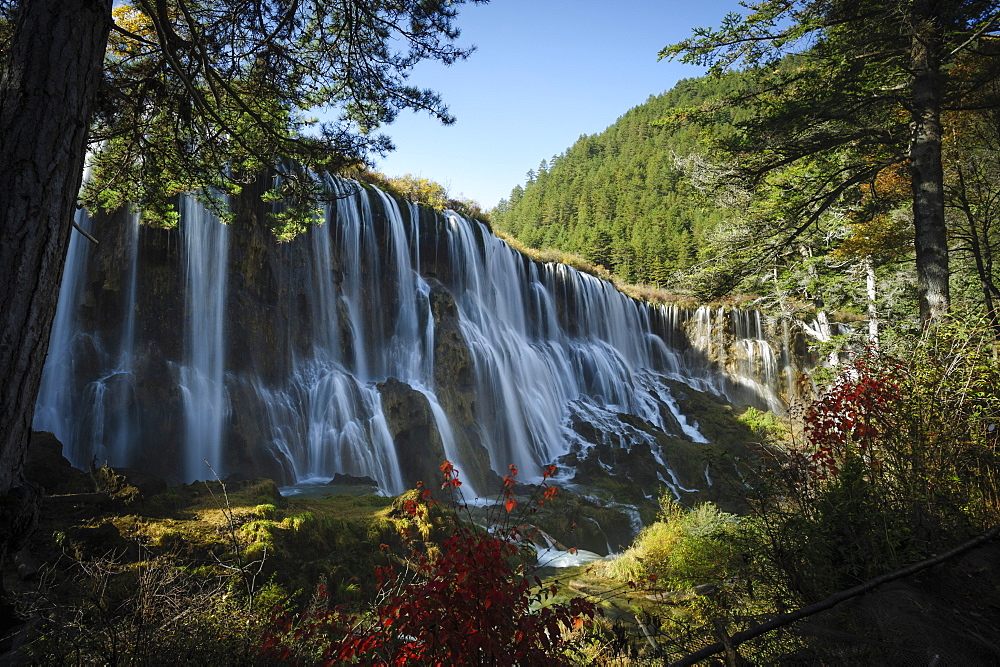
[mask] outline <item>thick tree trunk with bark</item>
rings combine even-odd
[[[941,101],[940,64],[939,53],[941,46],[940,28],[934,22],[929,0],[918,0],[914,4],[914,20],[911,56],[912,73],[911,88],[913,101],[910,149],[916,260],[921,318],[926,323],[947,314],[950,307],[948,251],[944,206],[942,156],[941,152],[942,130],[940,117]]]
[[[112,0],[21,0],[13,39],[5,61],[0,64],[0,557],[14,536],[6,523],[19,523],[22,511],[21,470],[56,306],[70,231],[82,175],[88,132],[100,79],[111,18]]]

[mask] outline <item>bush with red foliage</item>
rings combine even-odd
[[[513,465],[504,479],[502,501],[495,506],[498,520],[492,531],[481,530],[470,522],[462,522],[431,556],[414,537],[410,538],[411,557],[401,566],[389,566],[378,569],[379,598],[368,613],[361,614],[340,608],[324,609],[327,592],[321,588],[314,609],[298,615],[284,614],[263,642],[264,656],[284,661],[317,664],[356,663],[386,665],[413,662],[421,664],[516,664],[549,665],[568,664],[569,641],[564,630],[578,628],[597,613],[594,603],[577,597],[566,602],[542,606],[556,591],[555,586],[544,587],[539,577],[529,577],[519,557],[520,534],[511,512],[519,505],[514,495],[517,471]],[[407,503],[406,508],[415,518],[426,513],[428,505],[435,503],[429,490],[423,489],[418,500]],[[451,462],[442,464],[444,490],[458,493],[461,483]],[[556,469],[552,465],[545,470],[541,498],[529,501],[536,506],[555,496],[556,489],[546,482]]]
[[[905,367],[893,356],[869,349],[851,360],[818,397],[805,408],[802,421],[808,452],[799,454],[799,467],[816,480],[824,480],[839,473],[850,456],[855,455],[876,461],[878,451],[891,431],[899,427],[896,422],[903,392],[898,380]]]
[[[997,522],[1000,512],[1000,452],[995,435],[1000,425],[1000,367],[994,359],[994,333],[990,328],[957,321],[940,323],[918,338],[908,337],[857,353],[839,368],[834,380],[792,419],[801,426],[803,438],[790,451],[782,446],[766,448],[750,504],[761,520],[755,524],[762,540],[754,559],[762,564],[760,576],[778,580],[802,602],[809,602],[919,560],[977,534]]]

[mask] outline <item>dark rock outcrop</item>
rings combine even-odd
[[[461,329],[457,307],[451,294],[439,284],[432,283],[430,298],[431,311],[434,321],[434,369],[435,393],[449,421],[464,469],[460,473],[471,481],[481,493],[500,488],[500,478],[491,470],[489,452],[483,445],[476,417],[475,373],[472,354]]]
[[[377,481],[367,476],[358,476],[340,473],[336,473],[328,484],[334,486],[361,486],[378,487]]]
[[[413,489],[420,480],[433,491],[441,478],[440,464],[447,458],[427,397],[395,378],[378,383],[377,387],[381,395],[383,408],[389,430],[393,438],[405,486]]]
[[[63,445],[51,432],[32,431],[31,437],[24,464],[24,478],[41,486],[46,494],[86,493],[94,491],[94,484],[85,472],[73,467],[63,455]]]

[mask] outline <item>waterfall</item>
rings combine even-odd
[[[222,457],[223,425],[229,414],[228,398],[223,381],[225,351],[224,328],[224,307],[227,277],[227,228],[193,198],[182,198],[181,213],[183,222],[181,232],[185,254],[184,270],[186,303],[185,342],[185,358],[180,370],[179,384],[183,395],[184,411],[185,455],[184,470],[188,479],[201,479],[209,476],[205,463],[210,464],[219,475],[225,472]]]
[[[88,242],[81,234],[74,232],[71,236],[61,284],[58,304],[49,343],[49,351],[46,360],[33,423],[34,430],[51,431],[63,443],[67,456],[76,462],[83,458],[78,450],[75,424],[78,414],[75,403],[77,396],[73,390],[75,362],[74,353],[76,336],[87,336],[78,330],[76,314],[81,295],[82,284],[85,277],[88,255]],[[91,232],[91,219],[82,209],[76,213],[76,223],[84,230]]]
[[[136,317],[135,308],[138,265],[136,259],[138,247],[139,215],[125,214],[121,249],[124,259],[121,275],[117,276],[122,307],[119,330],[107,338],[78,330],[77,318],[88,261],[90,243],[79,234],[72,234],[60,290],[60,296],[33,424],[34,429],[51,431],[63,442],[67,456],[81,466],[96,458],[98,463],[112,461],[124,466],[133,464],[137,454],[137,419],[135,389],[134,356]],[[96,360],[101,370],[95,377],[81,384],[75,367],[88,358]],[[81,210],[76,217],[77,224],[89,232],[93,231],[93,220]]]
[[[434,480],[441,457],[450,459],[462,472],[465,488],[489,492],[490,471],[517,464],[523,481],[538,481],[544,465],[603,446],[627,453],[638,446],[651,451],[652,477],[681,493],[699,480],[680,479],[655,432],[695,443],[707,441],[696,422],[684,414],[675,395],[677,385],[779,408],[792,357],[775,347],[758,312],[733,309],[684,309],[640,303],[619,293],[609,283],[566,266],[532,262],[492,234],[485,225],[448,211],[432,215],[413,204],[402,205],[378,190],[335,180],[327,185],[339,197],[324,206],[322,221],[288,244],[255,243],[245,224],[227,228],[192,198],[181,198],[179,230],[139,230],[138,219],[108,224],[109,243],[89,252],[76,235],[71,244],[34,427],[55,431],[77,466],[97,456],[117,465],[141,465],[167,477],[189,481],[209,476],[204,459],[220,474],[270,475],[284,482],[332,477],[336,473],[373,478],[383,493],[400,493],[418,480]]]

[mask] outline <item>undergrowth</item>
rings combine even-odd
[[[854,351],[810,401],[793,409],[789,425],[757,411],[747,411],[742,418],[760,439],[760,457],[743,462],[745,477],[759,480],[747,493],[748,515],[737,518],[706,504],[687,510],[664,498],[657,522],[645,528],[628,551],[599,570],[606,577],[660,589],[633,608],[656,619],[648,633],[656,649],[646,653],[675,659],[781,613],[798,608],[949,549],[1000,522],[1000,369],[992,330],[983,323],[954,320],[939,324],[918,338],[884,336],[882,347]],[[888,645],[884,637],[864,638],[865,628],[852,627],[848,643],[815,645],[786,627],[740,646],[741,656],[756,665],[799,659],[831,663],[884,664]]]

